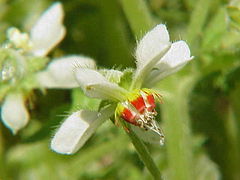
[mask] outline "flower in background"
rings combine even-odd
[[[26,125],[29,119],[29,114],[26,107],[25,102],[27,94],[36,86],[34,78],[34,73],[35,73],[44,67],[48,60],[45,56],[62,40],[65,34],[65,29],[62,23],[64,14],[61,3],[55,3],[45,11],[37,21],[30,31],[29,35],[26,33],[21,33],[17,28],[10,28],[7,33],[8,40],[0,49],[1,58],[0,59],[0,93],[0,101],[3,101],[1,108],[1,117],[4,124],[15,134]],[[32,81],[30,85],[25,82]]]
[[[64,14],[63,9],[61,3],[56,2],[58,3],[55,3],[46,10],[37,21],[30,31],[29,34],[25,33],[21,33],[17,28],[10,28],[7,33],[8,34],[9,44],[18,49],[21,50],[26,53],[31,54],[35,56],[46,56],[64,37],[66,33],[65,27],[63,25],[63,18]]]
[[[163,143],[164,137],[162,132],[155,120],[156,115],[155,106],[157,100],[161,101],[161,95],[157,92],[151,89],[159,81],[169,75],[179,70],[188,62],[192,59],[189,48],[185,41],[179,41],[171,43],[169,39],[169,35],[165,25],[160,24],[147,33],[138,44],[136,50],[136,62],[137,68],[132,77],[125,72],[121,73],[117,71],[109,70],[109,73],[104,73],[100,70],[92,69],[79,66],[79,68],[75,68],[74,73],[76,79],[79,85],[88,97],[97,98],[104,100],[110,100],[108,105],[101,108],[99,112],[96,112],[82,109],[70,115],[63,123],[56,133],[51,142],[51,148],[58,153],[66,154],[70,154],[74,153],[81,148],[91,135],[94,133],[98,126],[106,120],[110,118],[115,114],[115,123],[121,123],[128,130],[128,122],[129,123],[141,130],[149,130],[160,135],[159,138],[160,143]],[[111,78],[117,76],[119,78]],[[111,79],[117,79],[114,81]]]
[[[50,62],[46,69],[38,73],[37,73],[36,77],[39,84],[41,86],[45,88],[72,88],[79,87],[79,86],[74,76],[74,69],[78,67],[83,68],[96,69],[96,65],[94,60],[88,57],[81,56],[77,55],[72,55],[64,57],[55,59],[54,60]]]

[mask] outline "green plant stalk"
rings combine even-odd
[[[127,129],[128,129],[129,133],[128,131],[127,134],[131,140],[140,158],[143,162],[144,164],[147,168],[153,177],[153,178],[157,180],[161,180],[162,178],[161,173],[158,168],[154,161],[153,160],[147,148],[144,143],[143,143],[141,139],[138,138],[138,137],[131,128],[129,124],[124,122],[124,121],[119,120],[120,124]],[[111,119],[114,124],[114,121],[111,117]]]
[[[239,97],[240,90],[240,86],[238,86],[235,91],[232,92],[230,96],[230,98],[232,109],[234,115],[235,121],[236,119],[237,134],[238,138],[237,138],[239,141],[240,137],[240,104],[238,96]],[[240,142],[238,143],[239,147],[239,153],[240,151]]]
[[[148,8],[144,0],[120,0],[123,10],[126,16],[133,33],[137,39],[140,39],[147,31],[153,27],[155,23],[152,18]]]
[[[170,93],[169,96],[164,96],[164,102],[161,107],[162,107],[161,111],[163,116],[164,128],[166,139],[166,145],[168,160],[170,171],[170,175],[169,179],[176,180],[190,180],[194,179],[192,172],[194,171],[192,164],[192,150],[191,143],[189,122],[187,101],[188,93],[187,89],[191,86],[191,82],[189,79],[185,79],[185,80],[181,78],[181,88],[175,88],[177,83],[179,86],[179,80],[175,79],[170,79],[169,83],[170,87],[167,88]]]
[[[191,17],[188,29],[188,36],[187,38],[188,42],[190,45],[191,46],[198,36],[199,36],[203,29],[204,24],[207,19],[207,16],[208,14],[211,1],[212,0],[198,0],[193,11],[191,15]]]
[[[227,157],[228,162],[225,169],[226,169],[227,174],[226,174],[228,179],[240,179],[239,164],[240,160],[239,147],[239,139],[238,128],[239,124],[237,124],[237,123],[239,119],[237,119],[236,114],[231,106],[228,109],[228,113],[226,114],[227,118],[226,116],[227,122],[226,120],[225,125],[228,137],[228,149],[229,153],[226,154],[226,159]]]
[[[123,17],[122,19],[122,12],[120,8],[119,9],[119,5],[118,1],[106,0],[102,1],[99,1],[100,9],[100,15],[105,20],[103,21],[102,22],[102,27],[101,31],[106,34],[107,34],[102,42],[102,47],[103,45],[106,49],[108,55],[106,60],[105,60],[107,65],[113,66],[120,62],[126,66],[132,65],[133,61],[130,50],[129,45],[127,34],[125,32],[126,30],[124,25],[123,25],[125,22]],[[115,45],[118,44],[118,46]]]
[[[230,133],[229,135],[231,146],[231,152],[229,157],[231,161],[230,171],[231,171],[232,178],[239,179],[240,177],[239,167],[240,157],[240,144],[239,140],[240,136],[240,104],[239,100],[240,86],[238,86],[230,95],[230,108],[229,112],[230,114],[227,122],[232,122],[232,127],[231,125],[228,131]]]
[[[134,146],[137,151],[137,152],[141,159],[142,160],[149,171],[154,178],[154,179],[159,180],[163,179],[159,170],[157,166],[154,162],[146,146],[145,145],[136,135],[130,128],[129,125],[128,127],[131,131],[128,133],[127,133],[131,140]]]

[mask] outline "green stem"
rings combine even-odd
[[[100,14],[99,14],[104,21],[102,21],[101,26],[101,32],[107,35],[103,37],[103,39],[101,43],[104,48],[105,50],[106,48],[106,56],[105,63],[103,63],[109,67],[110,67],[114,66],[120,62],[121,62],[121,64],[127,67],[127,66],[131,65],[134,61],[132,56],[131,55],[131,51],[129,47],[129,44],[127,35],[125,32],[126,28],[125,30],[123,23],[125,23],[124,18],[122,18],[122,12],[120,8],[119,7],[119,3],[118,1],[108,0],[102,0],[104,1],[99,1],[100,9]]]
[[[240,86],[236,88],[235,91],[232,92],[230,96],[231,105],[233,112],[236,124],[237,132],[237,138],[239,141],[240,135],[240,104],[238,96],[239,97],[240,90]],[[240,142],[238,142],[239,150],[240,153]]]
[[[153,160],[147,148],[143,142],[139,139],[133,131],[129,132],[131,133],[127,133],[131,140],[141,159],[142,160],[149,171],[154,178],[154,179],[159,180],[163,179],[159,170],[157,166]],[[129,127],[128,127],[129,129],[131,128]]]
[[[181,81],[181,87],[175,88],[177,83],[178,85],[180,80],[174,79],[168,79],[170,83],[170,87],[167,88],[170,93],[169,96],[164,96],[164,102],[161,109],[163,117],[164,127],[166,138],[166,144],[168,160],[170,172],[170,176],[169,179],[176,180],[190,180],[194,179],[192,174],[194,170],[192,164],[192,151],[190,135],[189,119],[188,114],[188,108],[187,101],[188,93],[187,89],[191,89],[189,87],[192,83],[183,79]]]
[[[198,0],[193,11],[191,15],[191,17],[188,29],[188,42],[189,44],[193,44],[193,43],[201,33],[203,29],[204,24],[207,19],[207,16],[209,11],[211,0]]]
[[[137,39],[141,38],[145,33],[146,32],[153,27],[154,23],[155,24],[152,18],[149,10],[144,0],[120,0],[123,10],[126,16],[133,33],[135,35]]]
[[[228,130],[229,135],[229,139],[231,147],[228,148],[231,149],[231,153],[229,153],[229,156],[231,163],[229,166],[232,178],[235,179],[239,179],[240,177],[239,167],[240,157],[240,144],[239,140],[240,136],[240,105],[239,100],[240,86],[238,86],[230,95],[230,107],[228,121],[226,122],[231,123]]]
[[[230,106],[228,110],[228,114],[225,115],[227,116],[226,118],[227,120],[225,124],[226,129],[228,137],[228,149],[229,153],[226,154],[227,161],[226,172],[227,178],[232,179],[240,179],[239,164],[240,160],[239,147],[239,140],[238,127],[239,123],[236,117],[236,113],[234,111],[233,107]]]

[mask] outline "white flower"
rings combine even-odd
[[[179,41],[172,43],[169,40],[169,35],[165,25],[160,24],[147,33],[138,44],[136,51],[137,64],[137,68],[133,77],[130,90],[126,90],[114,83],[109,81],[101,74],[95,70],[83,68],[80,68],[75,71],[76,78],[80,86],[84,91],[87,96],[95,98],[108,99],[117,102],[124,108],[126,107],[132,114],[131,116],[139,115],[143,127],[151,129],[154,132],[160,134],[160,142],[163,142],[163,135],[153,118],[157,115],[155,111],[146,110],[146,114],[139,114],[139,110],[132,103],[129,99],[141,96],[145,104],[145,108],[155,107],[148,98],[146,93],[151,92],[154,94],[154,90],[140,90],[145,86],[149,87],[152,86],[160,80],[169,75],[181,69],[186,63],[192,59],[188,45],[183,41]],[[91,117],[91,112],[87,111],[89,117],[78,115],[86,111],[80,110],[80,111],[69,116],[57,132],[53,139],[51,148],[58,153],[69,154],[76,152],[87,140],[96,128],[95,123],[99,121],[96,115],[95,111]],[[109,115],[114,113],[114,109],[110,114],[106,116],[105,120],[109,118]],[[100,112],[102,116],[106,112]],[[139,133],[139,127],[136,133]],[[128,113],[126,116],[131,117]],[[80,127],[81,123],[83,126]],[[144,119],[146,117],[149,119]],[[103,118],[101,120],[102,123]]]
[[[22,94],[20,93],[12,93],[8,95],[7,96],[2,106],[2,108],[1,115],[3,123],[15,134],[28,123],[29,117],[29,115],[24,103],[24,99]]]
[[[138,89],[141,85],[143,80],[150,72],[155,64],[167,53],[171,45],[169,41],[169,35],[165,25],[161,24],[159,25],[158,25],[145,35],[139,43],[138,43],[136,51],[136,61],[137,69],[135,73],[134,80],[135,80],[133,84],[132,83],[133,88],[137,87]]]
[[[32,47],[32,44],[29,37],[27,33],[21,33],[17,28],[11,27],[13,28],[8,29],[7,34],[7,36],[10,42],[17,48],[21,48],[25,50],[25,51],[29,51]]]
[[[13,67],[12,68],[10,60],[8,60],[10,65],[2,69],[2,81],[15,80],[15,78],[23,78],[22,76],[24,75],[26,66],[28,63],[28,58],[24,58],[24,54],[20,54],[22,52],[26,53],[32,56],[46,56],[48,52],[58,44],[63,38],[65,34],[65,29],[62,23],[63,19],[63,11],[61,3],[55,3],[45,11],[32,28],[29,36],[25,33],[21,33],[18,29],[14,28],[10,28],[8,31],[9,46],[3,47],[9,49],[15,59],[11,61],[18,65]],[[16,94],[9,93],[6,97],[3,103],[2,108],[2,119],[5,125],[15,133],[26,125],[29,119],[29,115],[26,108],[24,104],[25,99],[23,97],[20,93],[16,95]],[[11,47],[17,48],[18,51],[12,50]],[[22,72],[19,74],[14,74],[16,70],[16,72]]]
[[[66,32],[65,33],[65,28],[62,23],[63,21],[63,14],[64,16],[63,9],[61,3],[55,3],[45,11],[35,24],[30,31],[30,38],[27,33],[22,33],[16,28],[10,28],[7,33],[8,34],[8,38],[13,45],[17,48],[19,48],[35,56],[46,56],[63,38]]]
[[[151,72],[146,79],[145,82],[148,86],[153,86],[158,82],[167,76],[172,74],[178,71],[186,65],[189,61],[193,59],[192,55],[191,57],[190,54],[190,50],[188,46],[185,41],[177,41],[171,45],[171,47],[169,50],[161,60],[154,66],[154,70],[151,71]]]
[[[160,80],[169,75],[179,70],[189,61],[194,57],[190,57],[190,51],[188,46],[185,41],[179,41],[172,43],[169,40],[169,34],[165,25],[160,24],[147,33],[139,43],[138,43],[136,51],[137,64],[137,68],[132,85],[132,89],[141,87],[144,82],[148,87],[152,86]]]
[[[79,87],[79,85],[74,75],[74,70],[77,68],[84,68],[95,69],[96,67],[95,61],[90,58],[82,56],[72,55],[70,56],[64,57],[56,59],[52,61],[51,61],[46,70],[39,72],[36,76],[38,82],[39,82],[40,86],[47,88],[70,88]]]

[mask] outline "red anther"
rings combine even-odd
[[[137,123],[135,119],[135,115],[133,115],[133,114],[129,109],[125,108],[124,109],[121,116],[122,116],[123,119],[132,124],[137,125]]]
[[[140,96],[135,100],[130,103],[138,110],[139,113],[140,111],[141,115],[144,111],[146,107],[144,100],[142,96]]]
[[[151,94],[150,94],[147,96],[147,100],[150,106],[149,108],[148,106],[148,111],[152,111],[156,106],[154,96]]]

